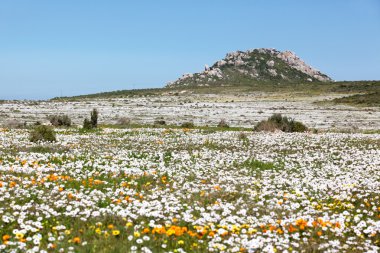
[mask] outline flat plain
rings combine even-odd
[[[32,101],[5,101],[0,104],[0,125],[12,120],[22,123],[33,123],[37,121],[48,124],[48,116],[59,114],[70,115],[74,123],[80,125],[94,107],[100,111],[100,124],[115,124],[119,118],[126,117],[136,124],[151,124],[158,118],[163,118],[169,124],[178,125],[184,122],[193,121],[196,125],[207,126],[216,126],[221,119],[227,120],[231,126],[252,128],[258,122],[269,117],[274,113],[280,113],[306,123],[310,128],[327,129],[380,129],[380,107],[357,107],[341,104],[322,104],[323,101],[343,97],[347,94],[324,94],[311,96],[306,94],[269,92],[252,92],[245,94],[192,94],[185,93],[178,95],[143,95],[119,98],[89,98],[73,100]]]
[[[325,252],[379,252],[380,242],[380,112],[379,107],[358,107],[320,103],[326,96],[298,96],[275,93],[255,93],[242,95],[185,94],[94,99],[41,101],[3,101],[0,105],[1,120],[4,125],[0,130],[0,212],[1,241],[0,251],[5,252]],[[47,115],[69,114],[75,124],[81,124],[93,108],[99,109],[100,128],[84,132],[79,127],[56,128],[57,141],[53,143],[44,142],[30,143],[28,128],[17,129],[7,126],[11,121],[48,124]],[[303,122],[310,128],[319,130],[304,133],[252,132],[253,125],[274,113],[281,113]],[[120,117],[128,117],[134,124],[122,127],[114,125]],[[197,127],[191,129],[171,126],[180,124],[192,120]],[[163,118],[170,126],[151,127],[156,118]],[[218,128],[214,126],[223,118],[232,128]],[[332,94],[331,99],[342,95]]]

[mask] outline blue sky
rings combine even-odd
[[[380,80],[380,0],[322,0],[314,1],[285,0],[279,1],[261,0],[187,0],[141,0],[137,1],[119,0],[68,0],[62,1],[40,0],[0,0],[0,99],[44,99],[62,95],[73,95],[132,88],[161,87],[185,73],[201,71],[205,64],[211,64],[224,57],[227,52],[238,50],[266,47],[293,51],[308,63],[337,80]]]

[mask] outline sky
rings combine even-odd
[[[380,80],[380,0],[303,0],[181,0],[135,0],[68,0],[62,1],[40,0],[0,0],[0,99],[46,99],[58,96],[68,96],[115,90],[163,87],[167,82],[175,80],[183,74],[202,71],[205,64],[211,65],[229,52],[263,47],[294,51],[305,62],[327,74],[335,80]]]

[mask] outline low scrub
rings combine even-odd
[[[49,117],[49,119],[50,123],[54,126],[65,126],[70,127],[71,125],[71,120],[69,116],[65,115],[53,115]]]
[[[257,131],[265,131],[272,132],[276,131],[291,132],[303,132],[307,131],[307,127],[302,123],[291,118],[289,118],[280,114],[274,114],[266,120],[261,121],[255,126],[254,130]]]
[[[157,127],[161,126],[165,126],[166,124],[166,122],[162,117],[160,118],[155,119],[155,120],[153,124],[153,126]]]
[[[229,128],[229,125],[225,119],[223,119],[218,123],[217,127],[224,128]]]
[[[56,140],[56,136],[55,132],[53,128],[45,125],[40,125],[36,126],[31,130],[29,140],[32,142],[38,142],[42,141],[49,142],[55,142]]]
[[[362,106],[375,107],[379,107],[380,105],[380,91],[364,94],[357,94],[340,98],[335,98],[337,99],[331,100],[335,103],[341,103],[351,105]]]
[[[98,113],[97,109],[93,109],[90,115],[90,119],[86,118],[84,120],[83,125],[83,129],[85,130],[89,130],[97,128],[98,124],[98,117],[99,113]]]
[[[193,122],[185,122],[181,124],[181,127],[184,128],[194,128],[195,126]]]

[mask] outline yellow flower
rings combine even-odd
[[[130,227],[134,225],[130,222],[128,222],[127,224],[126,222],[126,227]]]
[[[98,228],[96,229],[95,230],[95,231],[97,234],[101,234],[101,230],[102,229]]]
[[[135,233],[134,231],[134,236],[136,237],[140,237],[140,233],[136,231]]]
[[[24,234],[20,233],[16,233],[16,235],[15,235],[17,239],[22,239],[24,236]]]
[[[184,243],[184,241],[183,240],[179,240],[178,243],[178,245],[183,245]]]
[[[168,230],[167,230],[166,234],[167,236],[171,236],[171,235],[175,234],[175,230],[171,228]]]
[[[67,235],[71,234],[71,231],[69,230],[65,230],[65,234]]]
[[[116,236],[120,234],[120,231],[118,230],[113,230],[112,233],[115,237]]]

